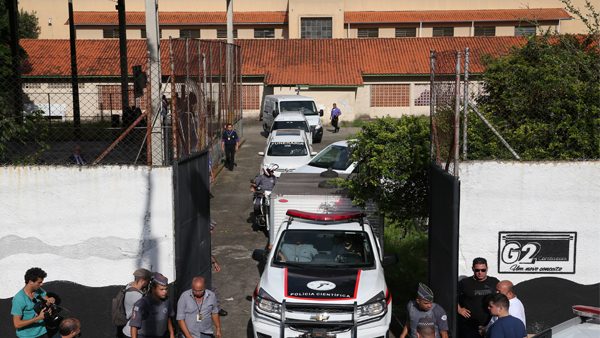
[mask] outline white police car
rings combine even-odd
[[[383,256],[382,249],[370,226],[361,212],[348,212],[329,214],[320,214],[288,209],[289,219],[283,222],[270,252],[258,249],[253,254],[254,259],[265,263],[265,269],[254,293],[251,311],[254,334],[255,338],[298,337],[335,337],[339,338],[378,337],[387,337],[392,313],[391,295],[385,281],[383,266],[395,262],[395,256]]]
[[[291,112],[284,114],[280,114],[275,118],[273,123],[271,127],[270,134],[275,130],[284,129],[297,129],[305,131],[307,135],[308,140],[312,145],[313,139],[311,129],[308,121],[306,117],[302,113],[296,112]]]
[[[277,177],[283,172],[291,172],[298,167],[303,165],[309,162],[312,156],[316,154],[312,149],[310,142],[305,131],[297,129],[279,129],[274,131],[270,134],[264,151],[257,154],[264,157],[258,172],[266,165],[273,163],[277,164],[279,167],[275,173]]]

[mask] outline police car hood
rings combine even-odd
[[[352,304],[356,301],[359,305],[368,301],[380,292],[386,291],[383,275],[375,269],[364,270],[359,268],[331,268],[291,267],[282,268],[272,267],[266,269],[261,281],[261,287],[277,301],[282,302],[284,298],[288,302],[308,303],[321,302],[331,302]]]

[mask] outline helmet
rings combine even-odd
[[[279,167],[277,164],[271,163],[269,164],[265,164],[263,167],[264,172],[268,175],[272,175]]]

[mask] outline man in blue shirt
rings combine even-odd
[[[332,132],[336,133],[339,132],[339,116],[342,114],[340,109],[337,107],[336,103],[333,103],[333,107],[331,111],[331,118],[330,116],[332,126],[334,127],[334,131]]]
[[[33,310],[36,302],[54,303],[55,299],[51,297],[47,297],[46,293],[41,287],[47,275],[45,271],[37,267],[27,270],[24,277],[25,281],[25,286],[12,298],[12,304],[11,313],[13,317],[13,324],[16,330],[16,336],[20,338],[31,338],[48,337],[46,328],[43,321],[46,310],[43,310],[37,313]]]
[[[498,293],[493,295],[489,303],[489,309],[492,315],[499,317],[490,327],[487,332],[486,338],[523,338],[528,336],[523,322],[519,319],[510,315],[509,312],[509,300],[505,295]]]

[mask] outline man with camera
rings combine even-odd
[[[43,282],[47,275],[45,271],[37,267],[33,267],[26,271],[24,278],[25,280],[25,286],[12,298],[12,304],[11,313],[13,317],[13,324],[16,330],[16,336],[31,338],[48,337],[44,321],[45,317],[50,310],[55,301],[54,297],[48,297],[42,288]]]

